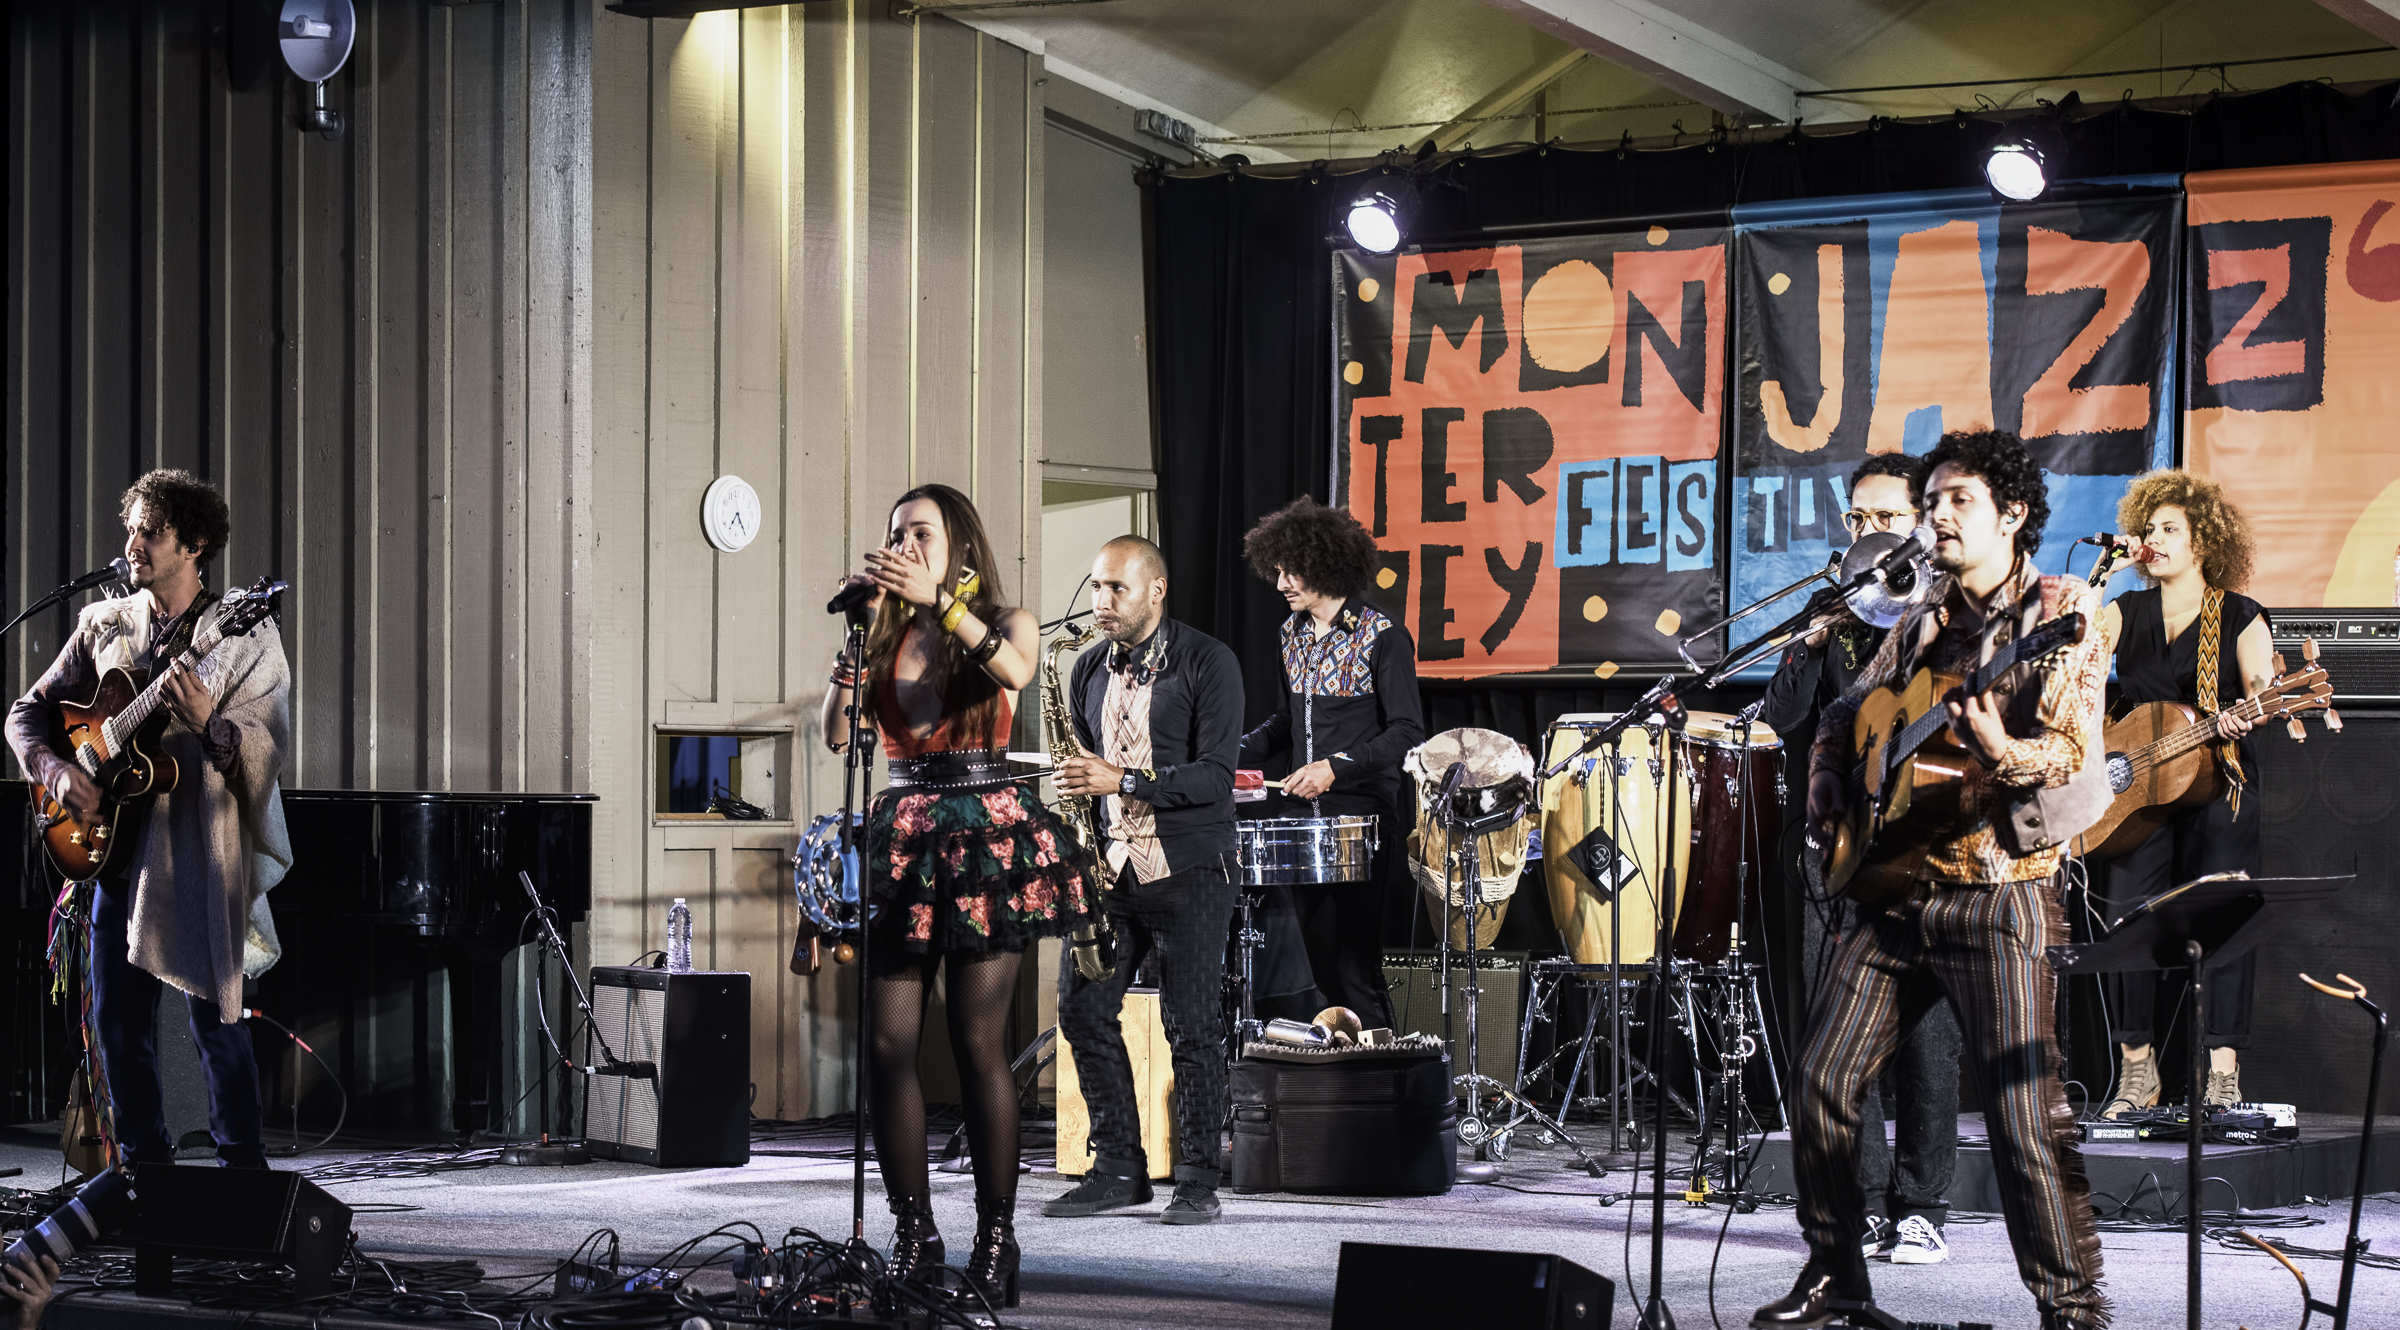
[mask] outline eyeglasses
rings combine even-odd
[[[1917,514],[1910,510],[1865,510],[1853,509],[1843,513],[1843,522],[1853,535],[1861,533],[1870,526],[1877,530],[1890,531],[1899,525],[1905,524],[1913,526]]]

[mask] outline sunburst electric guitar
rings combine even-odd
[[[120,845],[138,839],[141,819],[152,797],[175,790],[180,776],[177,761],[158,750],[170,714],[165,704],[164,673],[152,680],[145,671],[113,668],[103,672],[88,701],[59,703],[59,726],[49,737],[54,750],[69,756],[101,790],[100,806],[88,817],[76,817],[39,784],[31,792],[49,859],[69,881],[85,882],[101,874]],[[225,639],[248,635],[258,624],[278,614],[287,583],[261,578],[249,588],[227,594],[214,621],[202,625],[177,661],[197,664]]]
[[[1848,808],[1823,853],[1824,890],[1872,905],[1888,904],[1907,895],[1931,846],[1958,826],[1968,770],[1977,760],[1951,735],[1945,700],[1955,688],[1971,697],[1983,694],[2018,664],[2031,664],[2082,641],[2088,629],[2085,615],[2070,612],[2036,628],[1997,650],[1991,660],[1964,677],[1922,668],[1904,682],[1877,688],[1863,698],[1854,722]]]

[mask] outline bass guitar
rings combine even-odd
[[[177,761],[157,749],[170,714],[165,706],[164,672],[153,680],[146,670],[113,668],[103,672],[87,701],[58,703],[59,725],[49,737],[53,750],[68,755],[100,789],[100,806],[88,817],[77,817],[38,783],[31,792],[48,858],[69,882],[89,881],[105,870],[119,844],[139,839],[140,819],[153,796],[174,791],[180,778]],[[261,578],[249,588],[227,594],[215,619],[201,625],[176,663],[196,664],[226,639],[248,635],[260,623],[278,614],[287,583]]]
[[[1992,659],[1964,677],[1922,668],[1906,681],[1877,688],[1862,698],[1854,723],[1848,807],[1823,853],[1824,890],[1878,906],[1898,901],[1911,891],[1931,846],[1957,827],[1968,770],[1977,760],[1952,737],[1945,700],[1955,688],[1968,697],[1982,696],[2016,665],[2034,663],[2084,640],[2089,626],[2084,614],[2070,612],[2036,628],[1996,651]]]
[[[2257,723],[2288,716],[2324,709],[2329,730],[2340,726],[2330,705],[2333,692],[2327,672],[2317,660],[2317,645],[2312,637],[2304,642],[2305,667],[2290,674],[2278,673],[2259,694],[2205,718],[2191,705],[2173,702],[2142,703],[2105,727],[2106,763],[2113,799],[2107,811],[2082,837],[2086,855],[2114,858],[2138,847],[2180,808],[2204,805],[2224,796],[2226,779],[2215,758],[2214,745],[2225,739],[2220,717],[2233,714]]]

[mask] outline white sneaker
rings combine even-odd
[[[1941,1262],[1946,1258],[1947,1248],[1939,1227],[1921,1215],[1911,1215],[1902,1219],[1898,1226],[1896,1243],[1889,1252],[1889,1260],[1895,1264],[1929,1264]]]
[[[1861,1240],[1862,1256],[1871,1259],[1883,1257],[1889,1253],[1897,1239],[1893,1226],[1880,1215],[1869,1215],[1865,1232]]]

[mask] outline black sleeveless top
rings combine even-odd
[[[2162,589],[2154,587],[2128,592],[2116,600],[2122,623],[2116,658],[2120,701],[2127,705],[2166,701],[2196,704],[2200,623],[2198,615],[2171,644],[2165,638]],[[2229,591],[2224,596],[2219,637],[2218,708],[2232,705],[2246,695],[2235,646],[2243,630],[2266,612],[2257,601]],[[2249,736],[2237,741],[2246,769],[2256,771]]]

